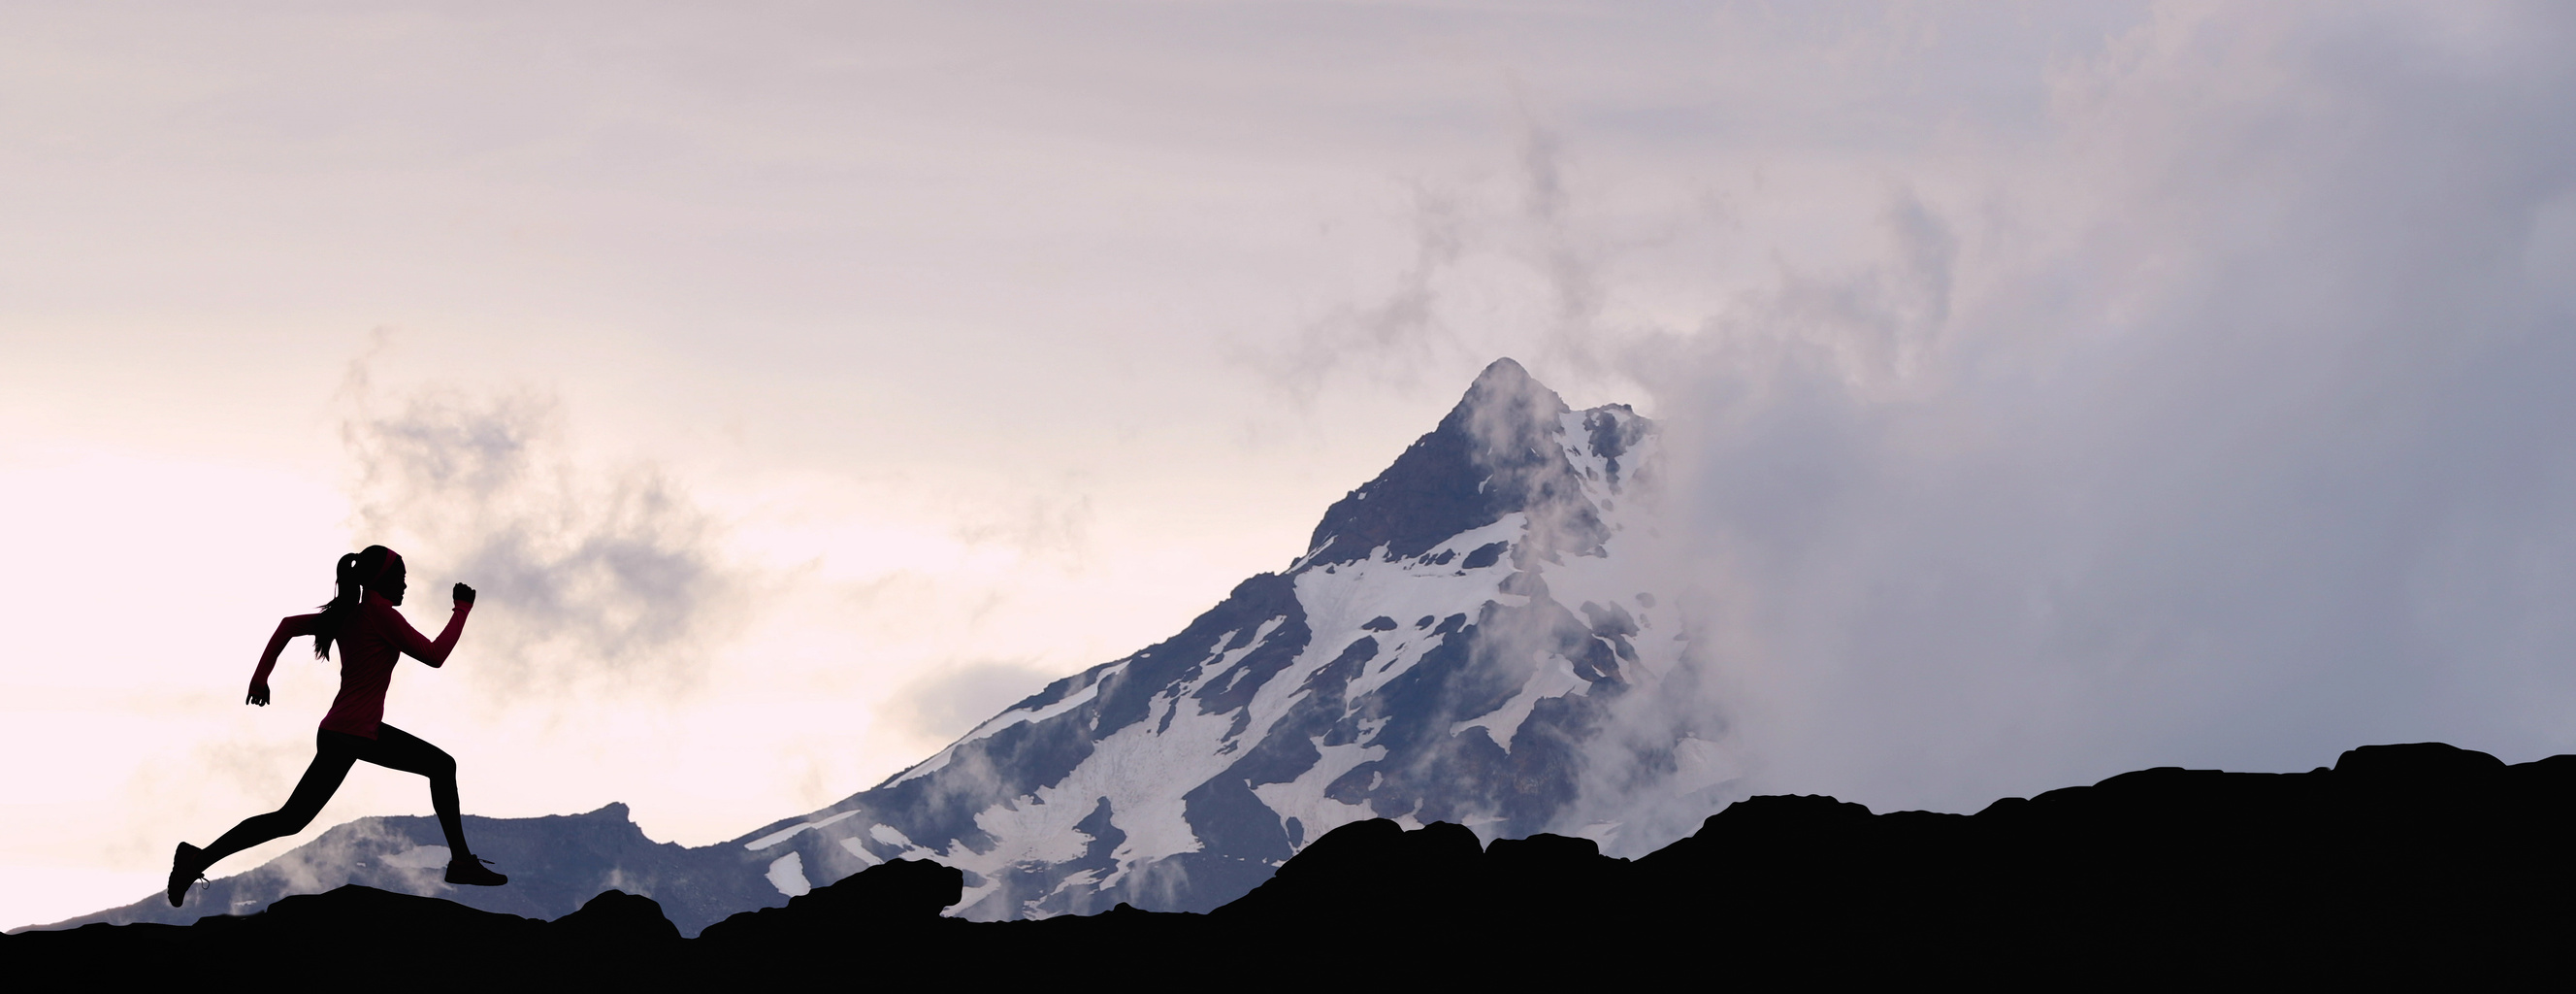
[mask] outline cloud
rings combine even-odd
[[[1832,793],[1879,807],[1974,810],[1991,800],[2157,765],[2298,771],[2365,743],[2444,740],[2522,761],[2576,748],[2576,480],[2576,320],[2568,249],[2576,192],[2576,71],[2556,54],[2576,38],[2576,18],[2554,7],[2505,4],[2451,8],[2166,6],[2085,45],[1997,52],[1943,42],[1947,14],[1847,23],[1775,51],[1876,52],[1827,85],[1847,103],[1758,133],[1757,168],[1712,168],[1709,195],[1734,206],[1717,230],[1644,239],[1646,209],[1572,167],[1596,126],[1531,124],[1518,166],[1520,197],[1451,192],[1459,220],[1405,328],[1451,328],[1456,350],[1531,356],[1534,374],[1560,388],[1623,384],[1665,431],[1664,546],[1643,566],[1693,614],[1691,667],[1673,685],[1625,700],[1624,726],[1603,743],[1580,817],[1631,821],[1626,837],[1686,832],[1722,798],[1683,798],[1611,758],[1685,735],[1727,747],[1697,761],[1736,792]],[[1423,335],[1309,337],[1317,372],[1419,359]],[[2025,101],[1959,83],[1964,59],[2027,90]],[[1940,128],[1872,131],[1869,122],[1917,117]],[[1692,217],[1686,197],[1660,207],[1667,219]]]
[[[904,706],[885,717],[925,742],[943,746],[972,730],[976,725],[1040,689],[1061,675],[1024,660],[982,660],[959,662],[916,678],[893,696]]]
[[[1464,340],[1443,321],[1441,279],[1460,262],[1468,241],[1463,205],[1454,193],[1417,182],[1409,186],[1411,258],[1390,289],[1372,301],[1340,307],[1303,328],[1281,347],[1258,346],[1240,350],[1235,361],[1267,371],[1271,385],[1303,403],[1311,403],[1329,380],[1347,365],[1360,364],[1379,381],[1409,388],[1419,382],[1417,372],[1434,359],[1464,353]]]
[[[1899,192],[1881,214],[1878,246],[1827,272],[1793,266],[1706,321],[1602,343],[1651,394],[1676,459],[1671,526],[1683,554],[1671,584],[1695,593],[1708,708],[1758,757],[1750,790],[1835,793],[1877,805],[1972,809],[1990,799],[2156,764],[2304,770],[2361,743],[2441,739],[2523,760],[2576,748],[2576,628],[2562,609],[2576,594],[2576,419],[2576,329],[2557,281],[2529,266],[2576,176],[2576,80],[2552,52],[2576,27],[2554,8],[2502,6],[2458,12],[2358,7],[2174,8],[2056,73],[2053,129],[2040,143],[1978,135],[1968,182],[1946,176],[1947,196]]]
[[[985,503],[952,495],[952,512],[958,521],[950,528],[951,535],[967,546],[991,546],[1010,549],[1025,560],[1050,562],[1067,571],[1079,571],[1092,554],[1090,534],[1094,515],[1090,496],[1080,489],[1078,481],[1068,479],[1053,485],[1022,484],[1023,492]]]
[[[394,546],[412,565],[414,609],[445,603],[448,582],[465,581],[479,591],[472,639],[480,676],[504,690],[594,685],[635,689],[682,690],[696,681],[715,647],[742,628],[752,607],[759,577],[724,553],[721,522],[693,501],[686,488],[648,461],[601,469],[577,460],[559,400],[532,388],[482,392],[435,384],[385,399],[372,387],[370,355],[352,364],[343,396],[342,438],[350,461],[354,543]]]
[[[1536,115],[1517,85],[1511,87],[1518,141],[1510,168],[1499,175],[1414,179],[1403,184],[1407,204],[1409,259],[1382,295],[1341,306],[1301,328],[1277,346],[1241,349],[1236,361],[1262,370],[1272,387],[1308,404],[1336,377],[1355,372],[1374,383],[1406,390],[1428,387],[1445,392],[1455,384],[1425,380],[1425,370],[1487,363],[1497,343],[1519,339],[1535,347],[1534,356],[1597,367],[1587,342],[1603,310],[1602,249],[1586,241],[1593,233],[1580,224],[1563,135]]]

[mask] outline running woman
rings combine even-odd
[[[452,854],[443,879],[450,884],[497,887],[508,880],[471,854],[462,830],[454,761],[446,752],[381,720],[387,690],[398,658],[405,653],[434,668],[442,665],[454,648],[476,598],[473,589],[460,582],[453,587],[453,614],[436,640],[425,638],[394,609],[403,602],[407,575],[401,557],[377,544],[340,558],[336,567],[337,595],[318,613],[283,618],[270,640],[250,682],[246,703],[265,707],[270,701],[269,675],[286,643],[297,636],[314,637],[316,658],[326,658],[335,638],[341,646],[341,687],[316,736],[316,755],[282,809],[246,819],[204,849],[182,842],[176,847],[166,895],[173,906],[182,905],[187,890],[214,863],[245,848],[302,831],[319,812],[358,760],[429,777],[434,808]]]

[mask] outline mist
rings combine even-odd
[[[388,544],[406,556],[424,606],[443,603],[449,582],[468,582],[486,597],[478,602],[478,679],[496,693],[546,695],[606,689],[686,692],[699,680],[717,649],[746,625],[762,576],[729,556],[720,523],[678,482],[649,461],[603,468],[581,463],[560,400],[535,386],[504,389],[429,383],[390,398],[379,395],[368,373],[373,353],[352,362],[343,391],[341,433],[349,461],[353,532],[363,544]]]
[[[2441,740],[2523,762],[2576,747],[2576,433],[2576,322],[2566,209],[2576,172],[2576,84],[2561,53],[2576,28],[2563,10],[2268,6],[2172,10],[2051,74],[2048,125],[2037,138],[1954,134],[1944,170],[1918,184],[1889,161],[1844,255],[1821,265],[1788,263],[1692,323],[1595,324],[1550,340],[1572,369],[1601,368],[1641,386],[1668,442],[1666,587],[1687,593],[1695,618],[1695,685],[1649,710],[1722,717],[1747,769],[1738,793],[1826,793],[1887,809],[1977,810],[1989,801],[2158,765],[2304,771],[2361,744]],[[1747,224],[1735,237],[1792,242],[1798,234]],[[1593,796],[1608,808],[1658,799]]]
[[[1391,270],[1384,296],[1336,311],[1269,356],[1290,400],[1335,381],[1410,385],[1407,368],[1515,355],[1577,407],[1627,400],[1660,425],[1659,538],[1619,553],[1691,616],[1689,666],[1628,700],[1563,828],[1622,823],[1616,848],[1642,852],[1690,830],[1729,799],[1760,793],[1827,793],[1874,807],[1957,811],[2150,766],[2305,771],[2362,744],[2441,740],[2522,762],[2576,749],[2576,434],[2576,129],[2576,75],[2557,54],[2576,39],[2576,19],[2552,7],[2504,4],[2457,7],[2157,5],[2096,35],[2059,20],[2005,44],[1985,12],[1938,7],[1874,17],[1719,14],[1814,114],[1738,125],[1747,147],[1704,152],[1694,180],[1640,159],[1634,138],[1536,90],[1523,98],[1510,168],[1422,182],[1412,260]],[[1683,737],[1698,754],[1639,760]]]

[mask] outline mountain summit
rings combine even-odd
[[[1621,404],[1576,411],[1508,358],[1487,366],[1456,407],[1379,475],[1328,508],[1306,551],[1281,572],[1252,576],[1173,638],[1058,681],[980,725],[950,747],[873,788],[806,816],[774,824],[743,843],[783,894],[897,858],[932,859],[967,871],[966,915],[980,920],[1090,912],[1126,902],[1154,910],[1207,910],[1250,891],[1309,841],[1342,824],[1384,816],[1411,827],[1446,820],[1499,836],[1614,828],[1569,823],[1595,742],[1616,700],[1673,669],[1681,649],[1669,611],[1622,570],[1618,552],[1638,540],[1620,501],[1653,483],[1656,426]]]
[[[1566,404],[1507,357],[1489,365],[1438,427],[1408,448],[1385,472],[1328,509],[1310,544],[1309,557],[1328,563],[1354,562],[1379,551],[1396,559],[1415,557],[1451,537],[1489,526],[1511,513],[1555,508],[1579,514],[1587,534],[1600,540],[1598,509],[1588,506],[1580,489],[1585,476],[1573,459],[1596,454],[1604,463],[1595,479],[1614,495],[1621,489],[1619,457],[1652,427],[1620,405],[1585,412],[1579,426],[1581,447],[1567,445]]]

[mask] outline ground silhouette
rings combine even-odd
[[[1482,845],[1468,829],[1440,823],[1409,831],[1385,819],[1346,825],[1316,840],[1251,893],[1206,915],[1118,909],[1097,915],[983,924],[940,916],[963,893],[960,871],[928,862],[890,861],[775,907],[737,914],[684,941],[652,900],[611,890],[551,923],[354,886],[281,900],[259,915],[206,917],[194,925],[104,925],[0,937],[0,967],[11,975],[177,982],[256,954],[260,970],[283,984],[324,983],[395,964],[398,985],[838,981],[897,962],[1002,979],[1156,974],[1372,982],[1596,983],[1655,966],[1712,978],[1832,982],[1948,979],[2084,985],[2507,981],[2554,965],[2576,914],[2566,899],[2576,881],[2567,835],[2576,824],[2576,755],[2513,765],[2439,743],[2358,748],[2310,774],[2250,774],[2159,768],[1995,804],[1974,815],[1871,811],[1824,796],[1764,796],[1736,802],[1691,836],[1635,861],[1605,858],[1589,840],[1546,835]]]

